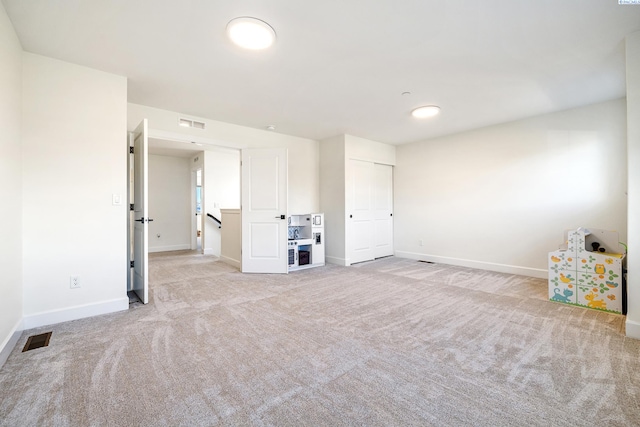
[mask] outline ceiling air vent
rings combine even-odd
[[[179,118],[178,124],[183,127],[187,127],[199,129],[205,129],[205,123],[194,120],[183,118]]]

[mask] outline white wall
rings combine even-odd
[[[112,206],[112,195],[117,194],[126,199],[127,158],[126,121],[127,82],[125,78],[33,54],[23,52],[23,126],[22,130],[23,162],[23,246],[24,324],[25,328],[128,308],[126,292],[126,231],[127,205]],[[70,275],[80,276],[81,289],[70,289]]]
[[[628,278],[628,311],[626,325],[626,335],[640,340],[640,250],[640,190],[640,31],[626,37],[627,113],[628,181],[629,202],[628,207],[628,245],[630,249],[627,260]]]
[[[353,159],[371,162],[381,164],[392,165],[396,165],[396,146],[382,143],[350,135],[344,135],[345,141],[345,155],[347,159]]]
[[[217,256],[221,256],[221,230],[216,222],[205,215],[210,213],[220,220],[221,216],[220,209],[240,209],[240,152],[235,150],[204,151],[204,188],[205,194],[203,206],[203,218],[205,229],[204,253]]]
[[[22,50],[20,44],[2,4],[0,2],[0,201],[0,286],[0,367],[2,366],[18,335],[22,318],[23,293],[22,274],[22,209],[21,182],[21,124]]]
[[[345,170],[345,136],[341,135],[320,142],[320,209],[325,215],[325,261],[335,264],[344,265],[346,257],[345,248]]]
[[[189,158],[165,156],[161,155],[149,155],[149,178],[148,189],[149,215],[154,221],[149,224],[149,252],[155,252],[191,249],[191,190],[191,167]]]
[[[128,126],[131,131],[146,117],[149,121],[149,129],[152,136],[164,139],[171,139],[174,135],[186,136],[194,142],[213,143],[221,147],[238,148],[268,148],[283,147],[288,149],[288,172],[289,182],[288,191],[289,213],[304,213],[317,211],[319,207],[319,150],[318,141],[286,135],[264,130],[257,129],[185,115],[175,112],[129,103],[128,108]],[[177,126],[179,117],[194,118],[206,124],[206,129],[202,130]]]
[[[555,250],[562,241],[563,230],[585,226],[619,231],[621,240],[626,241],[626,169],[625,100],[620,99],[575,109],[398,147],[395,180],[395,246],[397,255],[407,257],[542,277],[546,277],[548,251]]]

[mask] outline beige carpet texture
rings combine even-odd
[[[69,322],[24,332],[0,373],[0,426],[605,426],[640,426],[640,342],[624,337],[624,316],[549,302],[546,280],[394,258],[387,258],[350,267],[328,266],[282,275],[243,274],[212,257],[186,252],[154,254],[150,262],[150,304],[133,303],[128,311]],[[29,335],[52,331],[49,346],[22,353]]]

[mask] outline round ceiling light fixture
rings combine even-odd
[[[276,38],[275,30],[267,23],[259,19],[251,17],[239,17],[232,20],[228,23],[226,28],[227,34],[234,44],[246,49],[256,50],[265,49],[271,46],[274,42]]]
[[[423,106],[414,109],[411,113],[413,117],[421,119],[431,117],[438,115],[440,111],[440,107],[433,105]]]

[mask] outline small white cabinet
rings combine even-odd
[[[315,213],[313,214],[292,215],[288,217],[288,271],[293,271],[325,265],[325,256],[324,213]]]

